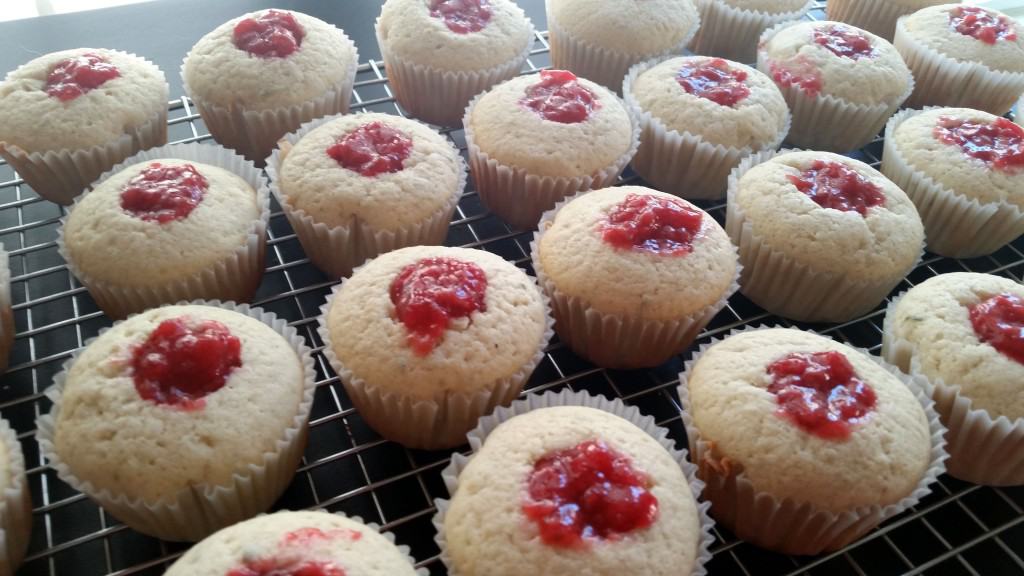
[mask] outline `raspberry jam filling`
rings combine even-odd
[[[813,35],[815,43],[823,46],[837,56],[855,59],[875,57],[876,52],[869,38],[858,30],[852,27],[840,24],[836,24],[829,26],[816,28]]]
[[[809,433],[831,440],[842,440],[850,437],[854,426],[864,421],[876,405],[877,399],[875,392],[868,384],[859,379],[853,367],[844,355],[835,351],[813,353],[792,353],[774,362],[766,368],[772,380],[767,390],[775,395],[778,406],[778,413]]]
[[[307,547],[318,542],[324,542],[336,539],[345,539],[353,541],[359,541],[362,537],[362,533],[355,530],[343,529],[323,530],[313,527],[305,527],[286,533],[282,541],[282,546],[298,546]]]
[[[649,491],[653,484],[646,474],[634,468],[629,458],[615,451],[601,441],[586,441],[573,447],[546,455],[535,463],[527,482],[527,492],[522,507],[524,514],[537,525],[543,542],[551,546],[569,548],[585,546],[588,540],[614,540],[629,532],[649,527],[654,523],[658,512],[658,499]]]
[[[1004,118],[998,118],[992,123],[982,123],[950,117],[941,116],[933,132],[934,137],[946,144],[958,146],[966,156],[978,159],[998,169],[1005,170],[1015,170],[1024,166],[1024,128]]]
[[[106,82],[120,76],[119,70],[102,56],[95,54],[87,53],[76,57],[66,59],[58,62],[48,74],[44,90],[49,96],[54,97],[62,101],[70,101],[102,85]]]
[[[408,331],[407,342],[417,355],[424,356],[430,353],[440,342],[453,319],[469,317],[474,311],[486,311],[487,278],[484,271],[474,263],[443,257],[423,259],[402,269],[392,282],[389,290],[391,302],[395,307],[398,320],[402,322]]]
[[[297,560],[289,558],[263,558],[245,561],[242,566],[231,569],[226,576],[346,576],[346,571],[331,562]]]
[[[247,52],[252,55],[263,58],[284,58],[296,52],[300,47],[305,34],[304,30],[291,13],[271,9],[256,18],[246,18],[238,22],[233,31],[233,42],[236,47]]]
[[[989,344],[1002,354],[1020,363],[1024,363],[1024,300],[1018,296],[1010,294],[1001,294],[989,298],[969,308],[969,315],[973,329],[979,340]]]
[[[133,216],[149,222],[165,223],[186,218],[201,202],[208,188],[208,181],[190,164],[167,166],[154,162],[129,181],[121,191],[120,204],[122,209]]]
[[[949,11],[949,17],[950,27],[963,35],[970,36],[988,44],[994,44],[1000,40],[1015,41],[1017,37],[1013,23],[1003,16],[994,14],[983,8],[974,6],[958,6]]]
[[[738,103],[749,96],[750,90],[746,83],[747,73],[740,69],[734,69],[724,60],[720,58],[716,58],[697,62],[687,62],[679,71],[676,78],[678,82],[687,93],[709,100],[723,106],[733,107]]]
[[[440,18],[451,31],[458,34],[466,34],[483,30],[490,21],[492,15],[489,0],[430,0],[430,15],[435,18]]]
[[[702,229],[702,212],[677,200],[659,196],[630,193],[626,198],[612,209],[599,227],[603,240],[617,248],[633,250],[663,255],[684,255],[692,252],[693,242]]]
[[[777,84],[783,87],[795,86],[809,96],[817,96],[823,88],[823,81],[821,73],[811,61],[801,55],[789,60],[781,62],[771,61],[769,66],[772,77]]]
[[[339,138],[327,150],[327,154],[343,167],[368,177],[401,171],[404,167],[404,161],[410,156],[412,148],[412,140],[403,132],[381,122],[375,121],[361,126],[343,137]]]
[[[521,106],[532,110],[547,120],[567,124],[584,122],[592,112],[600,108],[600,103],[593,92],[579,83],[577,77],[571,72],[560,70],[542,70],[540,74],[541,81],[528,87],[519,102]]]
[[[150,334],[147,339],[132,350],[131,362],[134,385],[140,397],[153,402],[187,410],[201,409],[204,404],[204,397],[222,388],[233,370],[241,365],[241,343],[224,324],[210,320],[199,321],[185,317],[163,320]]]
[[[798,175],[788,175],[789,180],[802,192],[823,208],[831,208],[843,211],[856,211],[863,217],[871,207],[884,205],[885,197],[880,187],[872,183],[844,163],[831,161],[815,160],[811,167]]]

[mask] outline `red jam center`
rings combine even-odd
[[[338,162],[343,167],[368,177],[376,176],[380,174],[397,172],[403,169],[405,160],[410,156],[412,148],[412,140],[403,132],[380,122],[371,122],[360,127],[339,139],[327,149],[327,154]]]
[[[301,45],[305,33],[302,27],[291,13],[272,9],[256,18],[246,18],[238,22],[233,31],[233,41],[236,47],[258,57],[265,58],[281,58],[286,57],[297,51]]]
[[[958,6],[949,11],[949,26],[961,34],[973,37],[987,44],[994,44],[999,40],[1015,41],[1017,37],[1014,25],[1003,16],[994,14],[983,8],[972,6]]]
[[[814,42],[824,47],[837,56],[855,59],[875,57],[876,53],[868,37],[858,30],[852,27],[840,24],[814,29]]]
[[[702,212],[677,200],[658,196],[629,193],[625,199],[612,209],[600,227],[603,240],[617,248],[641,251],[664,255],[685,255],[692,251],[692,243],[701,230],[703,216]]]
[[[994,123],[988,124],[944,116],[939,119],[933,133],[938,140],[947,144],[959,146],[962,152],[968,156],[981,160],[999,169],[1010,170],[1024,166],[1024,128],[1004,118],[998,118]]]
[[[88,53],[61,61],[49,72],[44,89],[49,96],[57,98],[62,101],[70,101],[100,86],[109,80],[116,78],[120,76],[119,70],[100,55]]]
[[[431,0],[430,7],[431,17],[440,18],[451,31],[458,34],[466,34],[483,30],[491,19],[492,13],[489,0]]]
[[[1020,363],[1024,363],[1024,300],[1013,294],[1002,294],[987,299],[969,308],[970,321],[979,340],[988,343],[1001,353]]]
[[[775,395],[779,408],[779,414],[787,418],[804,430],[827,439],[841,440],[849,437],[854,425],[861,423],[875,407],[877,399],[875,392],[868,384],[859,379],[853,367],[843,354],[833,351],[814,353],[792,353],[770,364],[767,370],[773,380],[767,390]]]
[[[536,112],[543,118],[551,121],[568,124],[583,122],[588,118],[591,112],[601,107],[593,92],[579,84],[577,77],[571,72],[560,70],[545,70],[540,72],[541,81],[527,88],[524,97],[519,100],[521,105]]]
[[[122,190],[120,198],[121,208],[128,213],[145,221],[165,223],[186,218],[203,199],[208,186],[207,180],[190,164],[167,166],[154,162],[129,181]]]
[[[285,558],[263,558],[255,560],[245,561],[243,566],[235,568],[229,571],[226,576],[346,576],[345,571],[333,563],[317,561],[304,561]]]
[[[203,398],[223,387],[232,371],[241,365],[241,343],[224,324],[211,320],[197,321],[182,317],[162,321],[144,342],[133,348],[131,361],[135,388],[142,399],[188,410],[203,408]]]
[[[823,208],[831,208],[843,211],[857,211],[861,216],[865,216],[869,208],[884,205],[885,197],[880,187],[872,183],[844,163],[829,161],[815,160],[811,167],[798,176],[790,175],[789,180],[802,192]]]
[[[750,90],[746,83],[747,73],[740,69],[732,69],[724,59],[717,58],[698,62],[687,62],[679,71],[676,78],[678,82],[687,93],[709,100],[723,106],[733,107],[749,95]]]
[[[824,84],[821,73],[811,61],[801,55],[790,60],[781,62],[773,61],[769,63],[770,71],[775,82],[782,87],[796,86],[806,94],[813,97],[820,93]]]
[[[440,342],[452,319],[468,317],[475,311],[486,311],[485,297],[487,286],[487,277],[483,270],[474,263],[442,257],[424,259],[403,268],[390,285],[390,299],[396,309],[396,315],[408,331],[408,342],[416,354],[422,356],[429,354]]]
[[[627,457],[613,450],[601,441],[586,441],[574,447],[546,455],[535,463],[528,480],[528,493],[523,504],[523,513],[537,524],[542,540],[548,545],[566,548],[579,547],[585,544],[585,539],[615,539],[628,532],[645,528],[653,524],[657,516],[658,500],[649,490],[652,485],[646,474],[635,469]]]

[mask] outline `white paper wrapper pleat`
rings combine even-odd
[[[814,1],[808,1],[801,9],[792,12],[776,13],[746,9],[730,5],[721,0],[695,0],[701,14],[701,25],[697,34],[690,45],[691,50],[697,54],[715,56],[743,63],[755,63],[758,39],[765,30],[780,23],[802,19],[814,5]]]
[[[129,494],[113,493],[78,478],[56,451],[54,441],[57,421],[60,413],[62,396],[68,372],[85,347],[75,351],[45,394],[54,403],[51,411],[37,420],[37,440],[49,466],[57,472],[58,477],[74,489],[85,494],[117,519],[136,531],[168,541],[197,541],[218,530],[266,511],[275,502],[291,481],[303,455],[308,434],[308,421],[316,385],[316,376],[313,357],[302,336],[282,318],[258,308],[231,302],[198,300],[179,304],[207,305],[234,311],[254,318],[270,326],[286,340],[302,361],[304,374],[302,398],[290,425],[282,431],[274,450],[266,453],[258,462],[238,462],[237,471],[229,484],[222,485],[194,484],[156,502],[148,502]]]
[[[25,555],[29,542],[32,525],[32,504],[30,498],[30,491],[26,475],[25,463],[20,443],[15,432],[6,420],[0,419],[0,443],[3,443],[7,460],[6,464],[10,482],[0,493],[0,576],[13,576]]]
[[[888,0],[829,0],[826,5],[827,19],[831,21],[840,21],[868,31],[887,40],[892,43],[897,20],[902,16],[913,13],[917,8]]]
[[[8,366],[9,355],[13,344],[16,331],[12,306],[10,281],[11,277],[8,254],[4,249],[4,245],[0,242],[0,375],[4,372]]]
[[[164,158],[178,159],[206,164],[224,169],[240,177],[255,191],[260,214],[251,224],[244,243],[213,266],[168,283],[134,286],[124,285],[92,278],[78,267],[67,245],[63,227],[83,196],[79,197],[62,219],[57,238],[58,252],[67,263],[70,271],[89,292],[101,309],[110,317],[116,319],[151,308],[184,300],[213,299],[241,302],[251,300],[261,281],[265,265],[266,230],[270,215],[270,192],[267,180],[253,164],[232,151],[213,144],[186,143],[168,145],[143,151],[118,164],[102,175],[90,188],[93,189],[108,178],[133,164]]]
[[[694,569],[690,572],[680,572],[680,576],[704,576],[708,573],[706,565],[712,558],[710,547],[714,542],[712,531],[714,524],[708,514],[709,504],[700,500],[705,485],[697,476],[697,468],[687,460],[687,451],[676,449],[674,441],[669,437],[666,429],[657,425],[652,417],[644,415],[634,406],[629,406],[620,400],[565,389],[559,392],[546,392],[542,394],[530,394],[506,407],[497,408],[492,414],[481,418],[475,428],[468,432],[466,438],[473,452],[478,451],[484,443],[488,435],[504,422],[516,416],[539,409],[560,406],[582,406],[598,409],[618,416],[630,422],[655,439],[678,463],[687,479],[692,493],[696,500],[701,532]],[[450,505],[450,500],[438,498],[434,502],[437,509],[432,521],[436,529],[435,542],[439,545],[441,558],[451,576],[475,576],[460,573],[453,564],[448,551],[445,529],[445,517]],[[442,472],[442,477],[450,495],[454,496],[458,488],[458,478],[472,457],[455,452],[450,463]]]
[[[922,379],[905,375],[895,367],[862,349],[856,348],[896,377],[910,389],[924,410],[928,420],[931,439],[930,463],[917,486],[910,494],[892,504],[860,507],[839,513],[819,509],[809,503],[777,498],[769,493],[758,491],[739,468],[725,472],[714,461],[711,443],[701,437],[700,430],[694,425],[689,397],[687,374],[708,348],[735,334],[767,328],[749,326],[702,345],[680,375],[679,395],[683,411],[682,415],[693,459],[697,464],[700,478],[706,483],[705,493],[712,506],[715,519],[742,539],[761,547],[791,555],[811,555],[840,549],[860,538],[880,523],[899,514],[914,505],[931,492],[931,486],[946,469],[945,429],[925,389],[926,383]]]

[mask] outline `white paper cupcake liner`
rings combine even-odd
[[[84,195],[75,200],[75,204],[62,219],[56,240],[59,254],[66,261],[71,272],[89,292],[100,308],[110,317],[116,319],[151,308],[184,300],[215,299],[241,302],[251,300],[261,281],[265,265],[266,230],[270,215],[268,182],[259,169],[232,151],[213,144],[186,143],[168,145],[143,151],[118,164],[105,173],[92,185],[92,189],[110,177],[133,164],[164,158],[171,158],[207,164],[224,169],[242,178],[255,191],[260,213],[258,218],[252,221],[244,243],[213,266],[173,282],[143,286],[126,286],[96,279],[83,272],[76,264],[65,242],[64,226],[80,200]]]
[[[971,108],[985,111],[998,115],[1004,115],[1011,109],[1024,92],[1024,73],[994,70],[981,63],[972,61],[959,61],[928,46],[911,36],[902,21],[897,21],[893,44],[911,70],[915,79],[916,89],[906,102],[906,108],[921,108],[927,105]]]
[[[808,1],[800,10],[783,13],[775,13],[741,8],[729,5],[721,0],[695,0],[701,14],[701,26],[689,48],[696,54],[715,56],[743,63],[753,63],[756,59],[758,39],[765,30],[780,23],[802,19],[814,5],[814,1]]]
[[[14,321],[11,296],[9,258],[7,253],[4,249],[4,245],[0,242],[0,375],[7,369],[10,351],[13,345],[16,329]]]
[[[549,391],[542,394],[530,394],[506,407],[497,408],[492,414],[482,417],[474,428],[466,434],[466,440],[474,453],[480,449],[489,434],[505,421],[534,410],[558,406],[582,406],[598,409],[623,418],[639,428],[652,437],[677,461],[686,478],[697,505],[701,533],[694,569],[685,576],[704,576],[708,573],[706,565],[712,558],[710,548],[714,541],[712,530],[714,523],[708,515],[709,504],[700,500],[705,483],[697,477],[697,468],[687,460],[687,451],[676,449],[674,441],[668,437],[668,430],[657,425],[654,418],[642,414],[636,407],[627,405],[619,399],[613,399],[565,389],[557,393]],[[448,553],[445,526],[445,517],[450,505],[450,500],[438,498],[434,502],[437,509],[432,521],[436,531],[435,541],[440,549],[440,556],[451,576],[460,576]],[[452,456],[450,463],[442,472],[442,477],[450,495],[454,496],[458,488],[458,478],[472,458],[456,452]]]
[[[282,318],[249,305],[213,300],[196,300],[179,304],[207,305],[237,312],[256,319],[273,328],[288,342],[302,361],[304,374],[303,395],[290,426],[283,430],[274,450],[264,454],[260,461],[240,464],[230,484],[222,485],[196,484],[154,502],[96,487],[78,478],[56,452],[54,443],[56,423],[60,413],[62,396],[68,372],[85,347],[76,350],[66,362],[45,395],[53,402],[51,412],[37,419],[37,442],[50,467],[56,471],[60,479],[76,490],[83,493],[119,520],[139,532],[168,541],[197,541],[218,530],[266,511],[289,485],[302,458],[308,434],[308,421],[316,385],[316,375],[313,357],[302,336]]]
[[[947,188],[907,162],[900,150],[894,134],[902,122],[934,107],[929,107],[922,110],[903,110],[890,119],[886,127],[881,172],[906,192],[915,205],[925,227],[927,247],[930,251],[943,256],[955,258],[969,258],[991,254],[1024,233],[1024,212],[1017,206],[1007,201],[983,203],[962,193]]]
[[[480,94],[471,101],[465,110],[464,129],[470,168],[479,197],[487,209],[515,228],[533,230],[544,212],[551,209],[559,201],[578,192],[612,186],[638,149],[640,140],[640,127],[637,119],[630,115],[632,127],[631,143],[629,149],[609,166],[592,174],[572,177],[539,176],[519,167],[503,164],[476,145],[470,119],[473,108],[484,94]]]
[[[809,503],[777,498],[769,493],[758,491],[742,471],[735,474],[724,473],[705,459],[711,457],[711,442],[702,439],[699,429],[694,425],[689,398],[687,375],[707,349],[727,338],[743,332],[769,328],[748,326],[701,345],[680,375],[679,394],[691,453],[699,469],[700,478],[706,483],[705,493],[712,506],[716,520],[741,538],[761,547],[793,555],[811,555],[840,549],[858,539],[880,523],[899,514],[914,505],[931,492],[931,486],[946,469],[945,430],[932,402],[925,390],[927,383],[920,378],[907,376],[891,365],[859,348],[853,348],[865,354],[907,386],[924,409],[928,420],[931,439],[930,463],[917,486],[910,494],[893,504],[858,507],[841,513],[818,509]]]
[[[930,378],[922,373],[916,347],[913,343],[894,335],[892,323],[893,310],[907,292],[903,292],[889,303],[883,325],[882,356],[888,361],[924,383],[926,391],[935,402],[935,407],[948,431],[946,435],[947,449],[950,455],[946,465],[950,474],[959,479],[978,484],[1001,486],[1024,485],[1024,418],[1010,419],[1005,416],[994,418],[985,410],[972,408],[972,400],[962,393],[961,387],[955,383],[948,383],[940,378]]]
[[[843,22],[868,31],[889,41],[893,41],[896,23],[900,17],[915,12],[918,8],[887,0],[829,0],[826,6],[827,20]]]
[[[448,144],[459,162],[459,174],[457,184],[441,207],[424,220],[408,226],[390,230],[377,229],[353,217],[352,224],[332,227],[317,221],[313,215],[294,207],[280,187],[280,171],[288,151],[276,148],[267,161],[266,171],[270,179],[270,188],[295,232],[305,252],[315,266],[333,279],[350,276],[354,269],[375,256],[404,247],[419,245],[440,245],[444,243],[452,216],[466,186],[467,176],[465,163],[456,147],[449,140]],[[281,142],[289,148],[312,130],[342,116],[336,115],[307,122],[295,132],[285,135]]]
[[[6,420],[0,419],[0,443],[3,443],[8,460],[7,465],[11,482],[0,494],[0,576],[13,576],[25,555],[29,542],[32,525],[32,506],[22,450],[16,434]]]

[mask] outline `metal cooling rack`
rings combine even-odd
[[[162,542],[132,531],[59,480],[41,458],[34,434],[34,419],[51,408],[43,393],[70,353],[111,323],[68,271],[53,242],[63,208],[40,199],[4,164],[0,164],[0,240],[11,254],[14,308],[18,330],[9,370],[0,381],[0,413],[18,432],[26,457],[34,506],[34,529],[27,559],[19,574],[58,576],[160,575],[188,546]],[[332,284],[310,264],[276,203],[270,220],[266,274],[254,303],[290,320],[317,352],[318,387],[311,418],[309,447],[294,481],[275,507],[279,509],[323,508],[360,516],[393,532],[433,574],[445,574],[433,541],[433,498],[448,496],[439,475],[451,453],[408,450],[380,438],[360,418],[322,356],[314,318]],[[985,488],[942,477],[929,498],[842,551],[818,557],[794,558],[759,550],[717,527],[711,576],[880,576],[900,574],[959,575],[1024,575],[1024,488]],[[599,369],[574,355],[555,339],[527,386],[528,392],[566,388],[619,397],[667,427],[679,446],[687,446],[675,389],[683,355],[653,370],[628,372]],[[491,250],[529,271],[528,244],[533,233],[513,230],[483,209],[476,193],[469,190],[460,201],[446,244]],[[1024,238],[986,258],[956,261],[929,255],[895,291],[902,291],[936,274],[963,270],[999,274],[1020,281],[1024,273]],[[352,109],[403,114],[392,98],[380,61],[359,66]],[[794,324],[767,314],[738,293],[703,333],[698,343],[747,324]],[[879,351],[883,307],[861,318],[838,325],[801,326],[855,345]],[[170,141],[186,142],[210,140],[205,127],[186,97],[170,102]],[[547,33],[538,33],[525,72],[549,66]],[[880,140],[853,155],[875,166],[880,163]],[[723,223],[724,204],[706,202],[703,207]],[[454,129],[445,133],[464,150],[463,131]],[[819,2],[809,17],[823,20],[824,2]],[[637,180],[628,172],[623,181]]]

